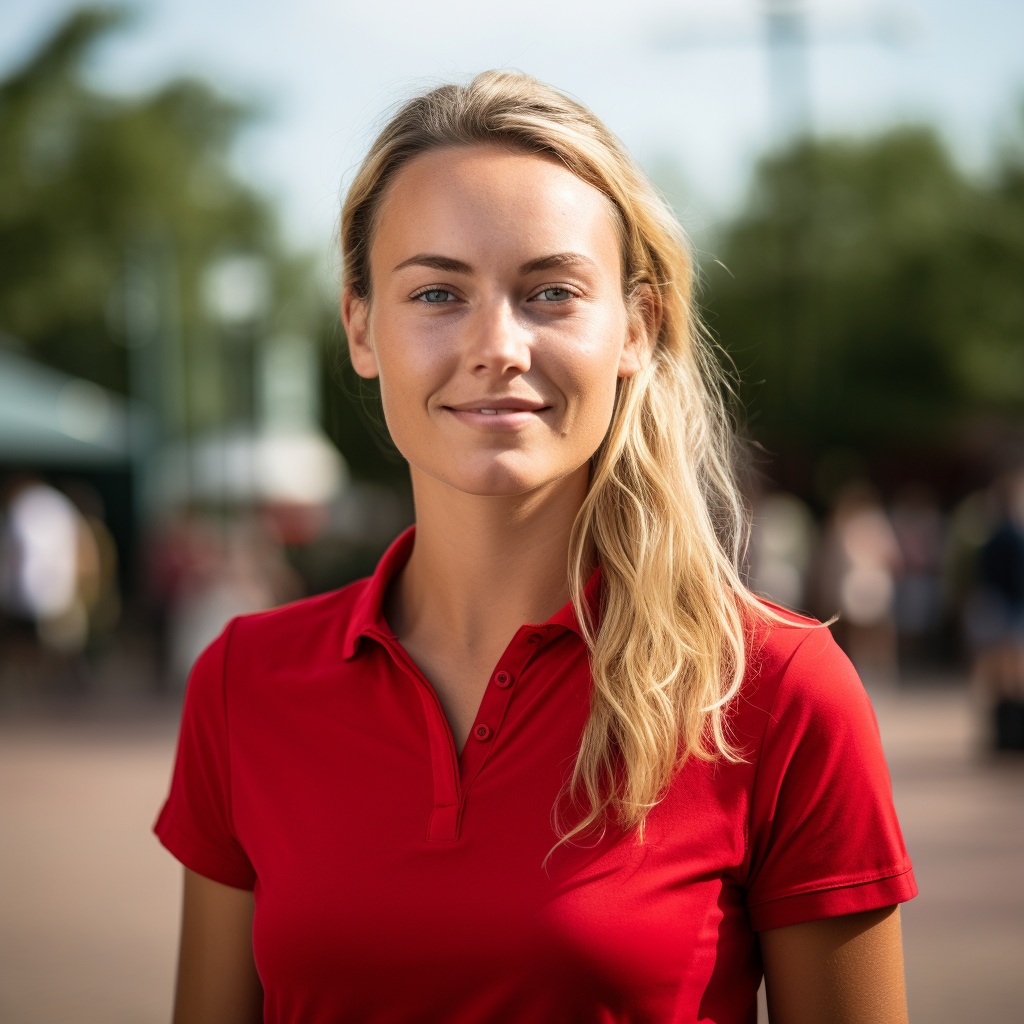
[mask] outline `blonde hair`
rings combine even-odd
[[[380,202],[397,169],[420,153],[443,147],[490,143],[551,157],[606,196],[618,212],[622,242],[623,292],[631,314],[658,326],[649,357],[637,375],[621,380],[609,431],[592,460],[590,488],[573,528],[568,569],[570,591],[589,649],[593,682],[589,715],[565,796],[583,814],[566,823],[564,800],[553,813],[562,841],[604,828],[609,819],[643,837],[644,822],[686,757],[739,759],[728,738],[726,708],[740,687],[745,667],[745,626],[761,607],[743,584],[739,568],[746,544],[747,516],[735,477],[736,441],[725,399],[729,384],[693,311],[693,267],[685,237],[672,212],[619,141],[588,109],[525,74],[490,70],[465,85],[444,85],[406,103],[377,137],[348,191],[342,214],[341,233],[345,285],[362,298],[370,295],[369,247]],[[583,588],[595,563],[602,569],[602,609],[595,622],[588,610]]]

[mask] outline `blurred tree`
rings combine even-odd
[[[716,247],[722,260],[706,268],[708,323],[738,365],[751,434],[777,453],[797,451],[813,459],[841,447],[870,454],[885,446],[936,447],[945,444],[966,416],[982,411],[1024,416],[1024,166],[1019,149],[1008,149],[997,174],[985,182],[972,181],[954,165],[937,134],[929,128],[901,128],[867,140],[802,140],[785,152],[768,157],[757,167],[746,209],[725,230]]]
[[[323,325],[322,336],[326,341],[323,347],[322,404],[325,430],[345,456],[354,477],[385,483],[405,495],[412,495],[406,463],[391,440],[384,418],[378,381],[361,379],[355,372],[347,355],[347,343],[340,319],[332,310]]]
[[[1015,134],[1007,139],[986,191],[981,216],[969,235],[964,258],[973,273],[964,297],[969,343],[961,347],[957,365],[968,394],[975,405],[1011,412],[1018,417],[1024,416],[1024,104],[1019,109]]]
[[[270,203],[233,173],[228,158],[235,136],[254,111],[217,95],[209,85],[193,79],[175,79],[142,98],[101,95],[83,80],[82,65],[100,40],[127,20],[122,9],[84,8],[71,13],[25,64],[0,83],[0,328],[24,342],[35,358],[120,391],[131,389],[126,346],[132,344],[132,309],[125,293],[134,263],[151,277],[157,272],[162,309],[148,312],[171,322],[189,351],[209,340],[203,281],[215,259],[233,253],[257,254],[267,262],[271,314],[296,286],[297,265],[282,253]]]
[[[168,433],[195,433],[251,414],[253,347],[267,333],[298,333],[317,340],[322,353],[324,426],[358,476],[394,482],[405,478],[404,465],[382,455],[387,432],[377,428],[372,384],[365,400],[345,359],[334,297],[321,287],[314,259],[284,251],[272,203],[239,177],[229,159],[239,133],[257,112],[252,107],[223,97],[204,81],[176,78],[144,96],[110,96],[89,87],[82,70],[94,48],[128,20],[122,8],[84,7],[71,13],[18,69],[0,81],[0,330],[21,340],[34,358],[69,372],[165,406],[160,417]]]

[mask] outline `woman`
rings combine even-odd
[[[274,611],[235,620],[198,661],[190,681],[172,790],[156,832],[187,868],[176,1022],[337,1021],[753,1021],[763,963],[773,1022],[905,1021],[898,908],[917,891],[896,821],[873,713],[855,674],[822,627],[756,601],[737,573],[743,523],[719,381],[690,309],[690,264],[678,225],[619,143],[587,110],[524,75],[492,72],[410,101],[377,138],[343,207],[344,322],[355,371],[379,379],[387,425],[412,474],[417,525],[394,543],[370,580]]]

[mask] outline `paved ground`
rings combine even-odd
[[[0,723],[0,1021],[11,1024],[164,1024],[168,1020],[177,928],[178,869],[147,831],[166,787],[173,746],[173,723],[166,717],[124,722]],[[1021,1024],[1024,1010],[1024,758],[996,761],[977,754],[977,721],[966,693],[958,688],[919,688],[874,693],[893,774],[896,800],[923,894],[903,911],[911,1019],[916,1024]]]
[[[873,694],[892,773],[896,803],[921,894],[902,909],[910,1017],[913,1024],[1021,1024],[1024,1020],[1024,756],[996,758],[981,752],[979,715],[964,690],[948,690]]]

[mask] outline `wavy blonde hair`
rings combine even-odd
[[[645,316],[656,333],[648,359],[638,374],[620,381],[611,427],[592,461],[590,489],[574,524],[568,568],[570,591],[589,649],[593,682],[590,709],[572,775],[563,794],[578,811],[567,824],[564,800],[555,807],[555,823],[562,842],[604,827],[609,819],[642,837],[645,819],[686,757],[739,759],[727,735],[726,708],[740,687],[745,667],[745,625],[761,607],[744,585],[739,571],[747,536],[747,515],[735,477],[736,441],[726,402],[728,382],[693,310],[693,264],[683,232],[670,209],[620,142],[588,109],[525,74],[490,70],[465,85],[444,85],[405,103],[377,137],[348,191],[340,222],[345,286],[367,298],[371,289],[369,251],[380,201],[397,170],[418,154],[437,148],[487,143],[552,157],[608,198],[617,211],[622,245],[623,295],[632,316]],[[595,563],[602,571],[602,609],[596,620],[589,613],[583,588]]]

